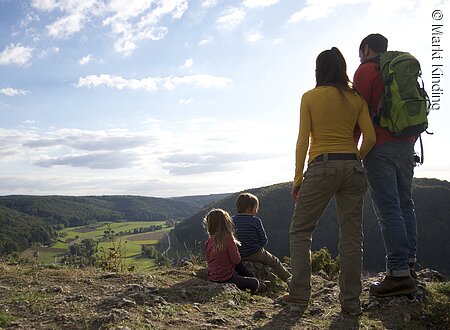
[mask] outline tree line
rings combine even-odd
[[[420,266],[434,269],[446,274],[450,274],[450,239],[450,182],[433,179],[415,179],[414,184],[413,197],[415,202],[418,225],[418,262]],[[260,198],[260,209],[257,216],[261,218],[265,227],[269,240],[267,248],[281,259],[289,254],[289,228],[294,206],[293,202],[290,196],[291,182],[254,189],[247,190]],[[202,219],[208,210],[213,207],[222,208],[235,215],[235,202],[239,192],[211,205],[184,221],[177,224],[171,236],[172,240],[173,252],[181,253],[186,252],[186,247],[193,248],[200,242],[205,242],[207,238],[202,225]],[[385,265],[383,241],[369,193],[365,196],[364,211],[364,269],[369,272],[382,271]],[[335,203],[333,199],[323,214],[313,235],[312,249],[317,251],[324,247],[328,248],[334,259],[338,254],[338,228]]]
[[[9,196],[0,196],[0,256],[27,249],[34,243],[49,245],[57,239],[57,231],[64,228],[88,225],[106,221],[112,222],[119,221],[169,221],[180,220],[190,216],[200,209],[204,205],[197,205],[188,201],[138,196],[88,196],[84,197],[64,196],[43,196],[11,195]]]

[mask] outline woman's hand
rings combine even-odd
[[[297,199],[298,194],[300,187],[300,186],[293,186],[291,190],[291,196],[295,202]]]

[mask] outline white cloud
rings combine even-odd
[[[99,75],[89,75],[85,77],[80,78],[76,86],[79,87],[86,87],[90,88],[104,85],[111,88],[115,88],[120,90],[124,89],[141,90],[152,91],[156,91],[158,88],[157,84],[158,78],[152,78],[152,77],[140,79],[126,79],[122,77],[118,76],[113,76],[106,74],[101,74]]]
[[[296,23],[302,20],[308,21],[312,21],[318,19],[324,18],[328,16],[338,7],[344,5],[353,5],[361,3],[366,3],[370,0],[307,0],[305,6],[300,10],[291,15],[288,21],[290,23]]]
[[[93,169],[116,169],[133,167],[133,164],[137,158],[135,154],[128,152],[93,152],[93,153],[74,155],[75,154],[67,155],[62,157],[44,158],[36,161],[34,164],[38,166],[47,168],[59,165],[61,166],[82,167]]]
[[[87,20],[86,16],[80,13],[70,15],[66,16],[59,19],[50,25],[47,25],[48,33],[51,37],[62,38],[68,37],[73,34],[77,32],[81,31],[84,25]]]
[[[211,8],[217,5],[217,0],[203,0],[202,4],[201,2],[201,7],[204,8]]]
[[[21,66],[26,65],[32,57],[32,53],[33,49],[29,47],[23,47],[20,43],[16,44],[11,43],[10,45],[7,45],[2,53],[0,53],[0,65],[4,65],[15,64]]]
[[[252,33],[248,35],[247,34],[246,40],[249,42],[254,43],[260,41],[264,39],[264,37],[261,33],[257,32],[253,33]]]
[[[252,152],[241,142],[248,137],[248,121],[227,121],[208,118],[174,121],[163,121],[159,119],[149,118],[142,121],[145,130],[126,129],[88,130],[70,128],[52,129],[46,132],[25,126],[20,130],[0,129],[0,165],[5,173],[0,176],[0,194],[22,193],[27,194],[128,194],[132,193],[169,196],[230,191],[237,191],[250,187],[266,185],[287,179],[278,173],[267,177],[267,170],[288,162],[283,154],[292,154],[291,146],[281,142],[295,139],[295,132],[291,137],[285,127],[272,123],[264,124],[256,122],[251,122],[255,133],[254,138],[262,143],[252,145]],[[211,173],[220,171],[220,176],[211,183]],[[14,170],[8,175],[7,167]]]
[[[59,9],[61,5],[59,0],[33,0],[32,2],[32,6],[37,9],[45,11],[52,11],[56,9]]]
[[[209,44],[213,42],[215,38],[212,36],[208,36],[208,37],[199,41],[198,44],[199,46],[203,46]]]
[[[97,0],[73,0],[69,1],[59,0],[33,0],[31,5],[35,8],[42,11],[51,12],[57,10],[65,14],[61,17],[58,17],[54,22],[46,26],[50,36],[56,38],[66,38],[82,30],[87,22],[89,22],[92,18],[104,14],[104,5],[103,1]]]
[[[88,63],[92,60],[92,55],[90,54],[85,56],[83,56],[80,60],[79,58],[79,63],[80,65],[84,65]]]
[[[195,75],[181,76],[172,77],[164,78],[163,84],[166,88],[170,90],[175,88],[181,85],[190,85],[203,88],[223,88],[231,83],[231,79],[209,75],[210,74],[193,74]]]
[[[243,5],[248,8],[252,9],[255,8],[259,8],[268,7],[277,4],[279,0],[244,0]]]
[[[21,29],[22,28],[27,28],[30,23],[37,21],[37,22],[41,20],[39,18],[36,14],[32,13],[27,13],[27,14],[20,22]]]
[[[186,59],[183,65],[179,67],[183,69],[190,68],[193,66],[193,61],[191,57],[190,59]]]
[[[54,46],[49,48],[48,49],[42,50],[40,54],[39,53],[39,58],[43,59],[46,58],[52,54],[56,54],[59,53],[60,49],[58,47]]]
[[[30,119],[26,120],[23,122],[23,124],[28,125],[33,125],[38,124],[38,121]]]
[[[124,89],[152,91],[157,91],[160,85],[169,90],[171,90],[181,85],[187,85],[204,88],[223,88],[231,83],[231,79],[209,75],[210,74],[198,74],[183,76],[179,76],[160,78],[149,77],[141,79],[128,79],[118,76],[113,76],[106,74],[99,75],[91,75],[80,78],[76,86],[92,88],[104,85],[104,86],[121,90]]]
[[[212,172],[230,171],[240,167],[238,163],[273,157],[273,155],[263,154],[253,154],[246,152],[239,153],[237,152],[205,152],[198,154],[188,154],[178,153],[161,157],[161,161],[165,164],[163,168],[167,169],[171,173],[175,175],[181,175],[202,174]]]
[[[10,87],[6,88],[0,88],[0,94],[2,94],[6,96],[11,96],[24,95],[28,93],[28,91],[19,89],[15,89],[13,88]]]
[[[179,103],[182,105],[190,104],[190,103],[194,102],[194,98],[189,98],[187,99],[183,99],[179,100]]]
[[[231,7],[233,8],[229,8],[223,12],[221,16],[216,20],[216,24],[217,23],[219,28],[222,29],[231,30],[235,28],[245,19],[246,15],[245,11],[243,9],[239,8]]]
[[[107,8],[108,12],[114,13],[112,14],[114,15],[107,18],[103,21],[103,24],[107,25],[115,21],[126,21],[132,19],[141,15],[151,7],[154,1],[150,0],[130,0],[126,1],[120,0],[112,0],[108,3]]]
[[[118,1],[114,1],[109,4],[108,9],[113,15],[103,20],[103,25],[111,25],[112,32],[120,37],[115,44],[116,51],[122,53],[126,56],[131,54],[137,47],[137,42],[145,40],[151,40],[156,41],[165,37],[168,32],[168,28],[164,26],[160,26],[160,22],[164,16],[170,15],[173,19],[180,19],[188,8],[188,4],[187,0],[175,0],[157,1],[155,6],[155,1],[148,0],[146,1],[134,0],[130,2]]]
[[[96,131],[76,129],[61,129],[49,132],[42,136],[30,138],[22,145],[31,149],[41,148],[50,148],[69,147],[75,150],[92,151],[120,151],[134,149],[148,144],[156,139],[147,133],[135,133],[124,130],[108,130],[104,131],[100,130]]]
[[[180,19],[188,7],[188,0],[126,0],[128,1],[116,0],[107,1],[99,0],[72,0],[68,1],[58,0],[34,0],[31,5],[38,10],[49,12],[58,11],[64,14],[58,17],[55,21],[47,25],[48,34],[52,37],[57,38],[66,38],[83,30],[89,22],[98,17],[102,19],[103,25],[111,27],[111,33],[118,38],[114,44],[116,51],[126,56],[131,54],[137,47],[138,42],[146,40],[152,40],[156,41],[165,37],[168,32],[168,28],[161,25],[161,21],[165,16],[169,16],[173,19]]]

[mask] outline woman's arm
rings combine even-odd
[[[304,94],[301,101],[300,110],[300,124],[298,137],[296,147],[296,155],[295,174],[293,186],[291,193],[292,197],[296,199],[303,177],[304,166],[309,145],[309,141],[311,129],[311,118],[309,110],[309,107],[306,95]]]

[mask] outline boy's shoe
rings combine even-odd
[[[369,293],[374,296],[383,297],[401,295],[406,295],[411,294],[417,291],[418,289],[414,281],[410,276],[398,277],[389,276],[385,276],[382,282],[376,282],[370,285],[369,289]]]
[[[309,304],[309,300],[304,299],[296,298],[293,297],[288,294],[282,296],[282,301],[287,304],[293,304],[307,307]]]

